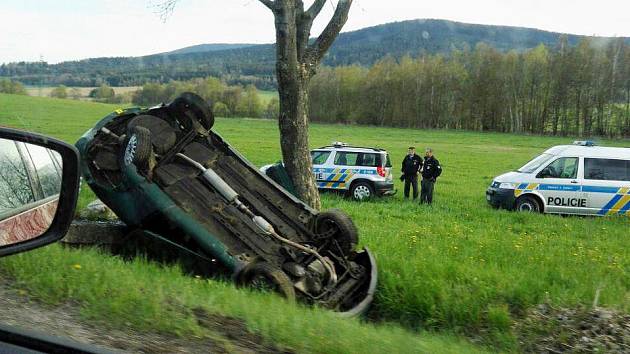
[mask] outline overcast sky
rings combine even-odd
[[[106,56],[136,56],[158,53],[201,43],[269,43],[274,41],[273,18],[269,10],[256,0],[181,0],[166,22],[161,21],[154,8],[161,0],[0,0],[0,63],[15,61],[36,61],[41,57],[52,64],[61,61]],[[553,31],[589,35],[614,36],[630,36],[630,0],[397,0],[355,0],[344,32],[389,22],[422,18],[448,19],[462,22],[530,27]],[[335,1],[330,1],[314,27],[313,36],[318,33],[332,13]],[[308,5],[313,1],[305,0]]]

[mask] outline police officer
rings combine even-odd
[[[438,160],[433,156],[433,152],[431,148],[426,148],[425,155],[424,166],[422,170],[421,195],[421,204],[425,203],[431,204],[433,199],[434,184],[436,180],[442,173],[442,169]]]
[[[405,181],[404,192],[404,196],[407,200],[409,198],[409,194],[410,186],[414,187],[413,188],[413,200],[417,199],[418,195],[418,171],[422,168],[423,164],[421,157],[415,153],[415,147],[409,147],[408,152],[402,162],[402,166],[401,170],[402,174],[401,179]]]

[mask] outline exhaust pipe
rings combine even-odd
[[[206,168],[201,164],[185,155],[177,152],[176,156],[186,161],[201,171],[203,179],[207,181],[223,198],[228,204],[233,204],[241,211],[250,217],[263,233],[270,235],[282,242],[292,247],[314,256],[323,264],[329,274],[329,284],[335,284],[337,281],[337,276],[334,269],[325,258],[316,251],[310,248],[285,238],[279,235],[268,221],[262,217],[254,214],[249,208],[238,199],[238,193],[232,188],[215,172],[210,168]]]

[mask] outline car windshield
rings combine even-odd
[[[544,154],[540,155],[530,161],[525,165],[519,169],[518,168],[517,172],[524,173],[531,173],[535,171],[540,167],[549,161],[553,156],[553,155],[544,153],[546,154]]]

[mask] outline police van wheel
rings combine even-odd
[[[366,200],[372,198],[374,195],[374,191],[370,184],[369,184],[365,182],[359,182],[354,185],[351,190],[350,193],[353,199],[361,201],[362,200]]]
[[[516,205],[516,210],[522,212],[540,212],[542,211],[540,206],[538,202],[534,197],[528,196],[522,196],[517,200]]]

